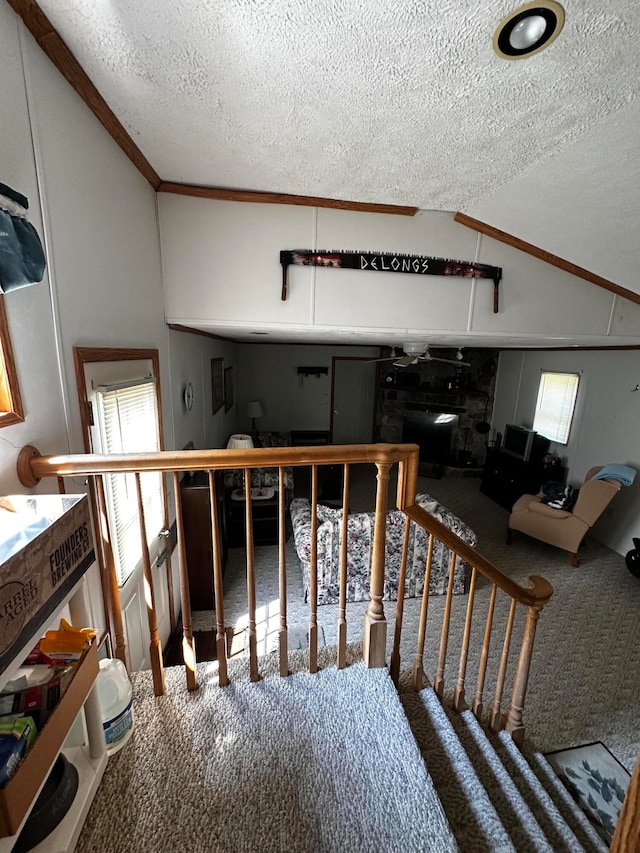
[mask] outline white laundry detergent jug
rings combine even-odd
[[[113,658],[100,660],[100,670],[97,680],[99,701],[108,755],[114,754],[127,742],[133,731],[132,687],[124,664],[121,660]]]

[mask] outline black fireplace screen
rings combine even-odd
[[[452,445],[454,434],[458,427],[459,418],[457,414],[446,412],[405,412],[402,434],[402,443],[414,443],[420,446],[420,462],[426,462],[444,465],[449,463],[452,458]]]

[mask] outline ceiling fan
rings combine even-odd
[[[430,354],[428,343],[410,343],[402,344],[404,355],[400,356],[396,355],[396,348],[392,346],[392,355],[389,357],[371,360],[377,362],[392,361],[396,367],[405,367],[417,364],[423,362],[434,361],[453,365],[457,367],[471,367],[470,363],[463,360],[462,348],[458,348],[455,359],[448,359],[434,356]]]

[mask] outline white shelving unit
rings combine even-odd
[[[71,808],[57,828],[33,850],[39,853],[72,853],[107,764],[107,755],[95,678],[99,672],[97,646],[95,641],[78,665],[76,673],[59,703],[49,716],[28,752],[5,787],[0,790],[0,809],[3,815],[11,813],[10,828],[16,832],[0,838],[0,853],[8,853],[12,850],[33,806],[61,750],[76,768],[79,775],[78,789]],[[0,674],[0,689],[11,679],[30,651],[50,626],[54,624],[68,605],[72,624],[87,626],[91,620],[86,582],[83,570],[78,579],[57,602],[54,611],[42,608],[43,618],[39,621],[37,612],[30,622],[34,632],[22,642]],[[86,726],[86,744],[65,748],[65,741],[78,715],[83,713]],[[1,826],[6,822],[3,816]]]

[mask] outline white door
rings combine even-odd
[[[333,362],[333,402],[332,443],[337,444],[349,444],[370,443],[372,439],[376,367],[376,363],[369,363],[365,360],[349,358],[335,358]]]
[[[87,397],[92,407],[93,423],[90,428],[91,450],[98,453],[108,452],[108,434],[115,419],[108,413],[122,406],[122,419],[125,421],[126,394],[135,395],[135,405],[128,415],[141,424],[142,445],[137,447],[127,446],[124,452],[161,449],[155,389],[146,395],[137,392],[141,389],[154,389],[160,378],[153,375],[153,362],[149,359],[132,361],[86,362],[84,368]],[[150,668],[149,651],[150,638],[144,591],[144,579],[141,559],[128,562],[125,553],[129,547],[139,556],[141,549],[139,527],[135,519],[132,524],[121,524],[122,532],[120,553],[114,540],[117,535],[115,519],[116,505],[126,511],[138,502],[134,475],[118,474],[111,483],[104,477],[114,557],[119,564],[118,571],[123,573],[119,587],[124,630],[130,667],[134,671]],[[144,474],[142,480],[145,503],[145,520],[152,570],[158,628],[162,647],[168,640],[171,632],[167,575],[164,567],[156,565],[158,554],[164,549],[166,540],[160,534],[165,516],[164,498],[158,503],[157,493],[147,501],[147,490],[153,494],[156,474]],[[157,475],[157,483],[161,486],[161,475]]]

